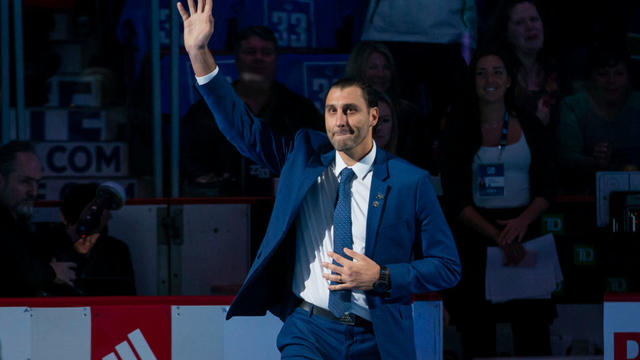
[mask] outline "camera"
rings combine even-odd
[[[125,192],[122,186],[117,183],[109,181],[101,184],[97,188],[95,197],[83,210],[80,215],[76,224],[76,232],[80,239],[93,234],[100,232],[105,224],[102,219],[105,210],[117,210],[123,207],[126,200]]]

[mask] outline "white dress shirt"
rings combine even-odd
[[[296,249],[296,260],[292,288],[293,292],[305,301],[328,310],[330,281],[322,277],[323,273],[332,272],[322,266],[322,262],[332,263],[332,259],[328,256],[328,252],[333,250],[333,216],[339,184],[338,177],[341,170],[347,166],[336,151],[335,160],[317,179],[305,196],[297,218]],[[364,255],[365,248],[367,215],[372,174],[372,167],[376,153],[376,146],[374,142],[372,150],[360,161],[351,167],[355,174],[351,187],[351,207],[353,250]],[[352,291],[351,312],[369,320],[370,316],[364,292],[359,289]]]

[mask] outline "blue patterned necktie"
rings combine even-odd
[[[340,180],[338,193],[338,197],[334,213],[333,251],[338,254],[348,259],[352,259],[344,253],[343,248],[347,248],[352,249],[352,232],[351,209],[351,183],[355,174],[351,168],[344,168],[340,174]],[[351,299],[351,290],[331,290],[329,297],[329,310],[338,317],[349,311]],[[334,259],[333,264],[341,266]],[[338,283],[331,282],[332,286]]]

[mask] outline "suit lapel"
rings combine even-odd
[[[326,153],[321,154],[318,156],[312,156],[307,163],[299,183],[302,184],[295,196],[294,200],[292,204],[295,207],[296,211],[292,212],[293,215],[297,214],[297,210],[302,202],[309,189],[316,180],[335,158],[335,149]]]
[[[365,256],[372,258],[376,244],[377,232],[385,205],[388,200],[387,198],[389,187],[386,181],[388,178],[387,153],[378,147],[375,161],[374,159],[372,179],[369,198],[369,203],[366,228],[366,233]]]

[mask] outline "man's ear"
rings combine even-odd
[[[370,108],[370,114],[369,112],[370,120],[370,127],[372,127],[372,128],[377,124],[379,117],[379,109],[377,106],[375,107]]]

